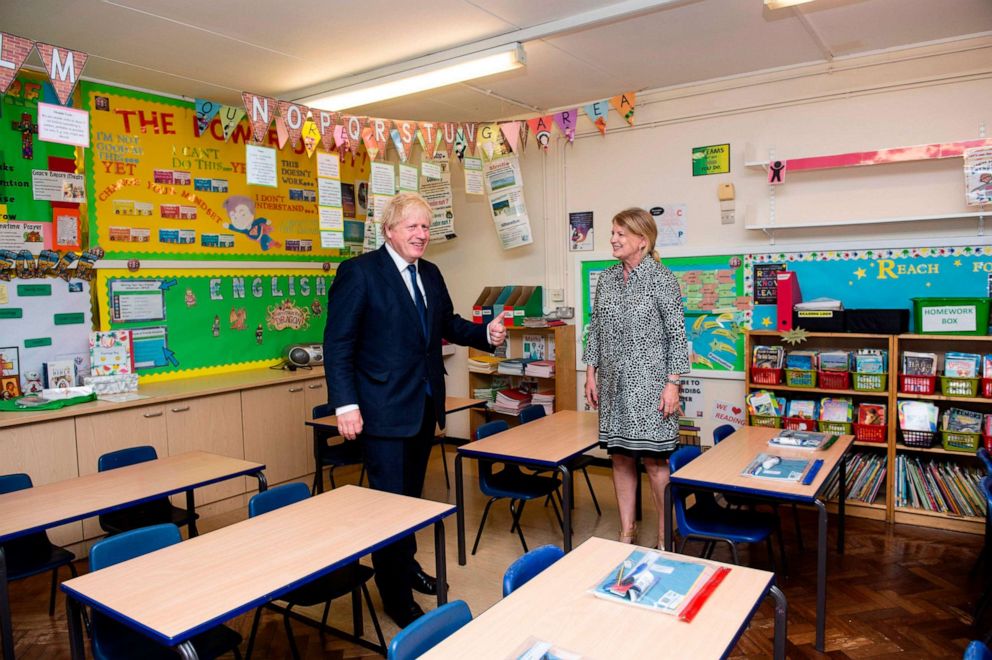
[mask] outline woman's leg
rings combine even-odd
[[[666,513],[664,509],[664,492],[669,480],[669,476],[670,472],[667,460],[661,459],[644,458],[643,460],[649,478],[652,495],[658,514],[658,520],[659,524],[658,529],[659,547],[661,546],[664,532],[664,522]]]
[[[635,516],[636,490],[638,475],[636,460],[630,457],[618,454],[612,454],[613,478],[620,520],[620,541],[631,543],[636,541],[637,526]]]

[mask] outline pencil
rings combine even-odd
[[[624,565],[622,562],[620,566],[619,565],[617,580],[616,585],[619,586],[622,582],[624,570]]]

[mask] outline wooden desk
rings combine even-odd
[[[447,396],[445,400],[445,413],[449,414],[467,409],[484,405],[485,401],[479,399]],[[335,415],[328,416],[307,420],[306,425],[313,427],[319,427],[328,428],[333,427],[336,432],[337,424],[337,419]]]
[[[434,524],[439,606],[446,601],[446,569],[443,519],[455,511],[451,505],[347,485],[164,549],[61,583],[69,598],[69,617],[72,658],[85,658],[79,606],[85,604],[163,644],[177,647],[187,657],[196,657],[189,638],[208,628],[274,600],[299,585],[326,574],[400,538]]]
[[[752,615],[764,597],[770,594],[776,601],[775,628],[775,658],[784,658],[786,631],[786,601],[769,572],[734,565],[691,623],[685,623],[670,615],[595,597],[588,590],[630,555],[633,546],[593,537],[469,623],[423,656],[427,659],[454,658],[506,658],[531,636],[590,658],[724,658],[743,632]]]
[[[556,469],[562,472],[563,532],[563,548],[567,553],[572,549],[571,528],[571,511],[572,475],[567,463],[577,456],[596,446],[598,442],[599,426],[597,413],[573,411],[561,411],[529,423],[518,426],[484,439],[469,443],[458,447],[455,462],[458,550],[459,565],[465,565],[464,499],[462,458],[466,457],[510,463],[538,469]]]
[[[821,495],[828,478],[835,469],[839,469],[840,490],[838,504],[839,523],[838,534],[838,552],[843,553],[846,488],[846,454],[854,441],[854,435],[843,435],[825,451],[775,447],[769,447],[768,441],[779,433],[780,429],[753,427],[743,427],[672,475],[665,493],[665,549],[672,550],[672,524],[673,514],[670,488],[674,486],[707,491],[734,493],[768,500],[801,503],[815,506],[818,510],[817,616],[815,648],[823,652],[825,635],[826,596],[827,511]],[[805,485],[799,482],[780,482],[743,476],[741,472],[759,453],[771,451],[784,457],[819,459],[825,461],[811,484]]]
[[[260,492],[267,488],[262,464],[196,451],[173,456],[0,495],[0,544],[21,536],[85,518],[128,507],[136,504],[185,491],[188,511],[192,522],[194,508],[193,489],[239,476],[253,475],[258,479]],[[0,549],[0,623],[3,635],[4,658],[14,658],[4,553]],[[195,523],[190,523],[190,534],[196,535]]]

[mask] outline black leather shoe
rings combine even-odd
[[[397,608],[387,606],[383,607],[385,612],[400,628],[404,628],[414,621],[425,613],[417,602],[411,602],[410,606],[405,606]]]
[[[411,579],[411,587],[417,592],[428,595],[437,595],[437,581],[435,577],[431,576],[421,570],[414,573]]]

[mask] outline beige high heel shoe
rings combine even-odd
[[[638,533],[638,526],[636,522],[631,529],[620,531],[618,540],[622,543],[629,544],[636,544]]]

